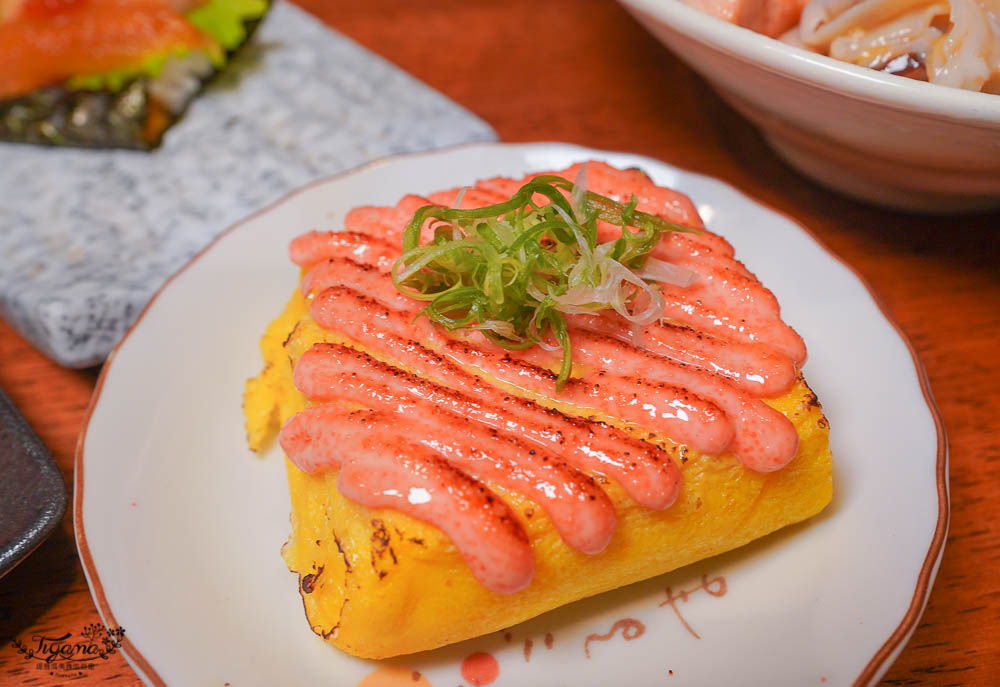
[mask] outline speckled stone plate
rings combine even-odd
[[[20,144],[0,144],[0,313],[35,345],[64,366],[83,367],[100,363],[163,282],[225,227],[301,185],[381,157],[473,141],[495,140],[493,129],[471,113],[293,5],[278,0],[252,39],[192,104],[183,119],[167,131],[162,146],[155,151],[53,149]]]
[[[35,549],[59,523],[65,511],[67,500],[65,486],[51,455],[5,393],[0,389],[0,576],[4,575]]]
[[[94,597],[106,623],[126,629],[124,655],[149,684],[449,687],[492,684],[519,687],[785,685],[832,687],[874,684],[917,626],[943,549],[948,513],[945,439],[919,361],[862,281],[797,223],[755,202],[727,185],[649,158],[557,144],[467,146],[386,160],[302,189],[234,227],[169,282],[106,364],[76,458],[75,521],[78,546]],[[360,661],[332,648],[312,633],[305,618],[295,575],[288,572],[278,551],[288,536],[290,509],[284,462],[278,449],[257,457],[246,447],[240,403],[245,380],[260,370],[259,337],[296,288],[299,270],[287,260],[287,242],[306,229],[338,229],[347,210],[357,204],[394,204],[402,195],[460,186],[485,177],[559,168],[591,158],[644,169],[657,183],[689,193],[710,228],[731,240],[738,255],[777,295],[784,319],[800,332],[810,351],[804,374],[825,407],[835,464],[833,501],[821,515],[730,552],[653,579],[564,606],[517,626],[441,649],[385,662]]]

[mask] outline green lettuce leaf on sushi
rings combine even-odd
[[[205,55],[216,69],[223,68],[232,52],[247,39],[248,25],[263,17],[269,6],[268,0],[209,0],[184,15],[191,23],[216,41],[218,49],[210,51]],[[77,76],[70,79],[65,86],[70,90],[117,91],[133,80],[139,77],[155,78],[161,74],[167,62],[173,58],[184,58],[191,52],[190,48],[183,47],[153,55],[134,65],[103,73]]]

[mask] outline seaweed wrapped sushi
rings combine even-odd
[[[0,0],[0,140],[42,144],[149,150],[159,145],[165,131],[177,120],[208,78],[224,67],[235,51],[246,42],[269,7],[269,0]]]

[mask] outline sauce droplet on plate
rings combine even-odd
[[[499,665],[496,659],[491,654],[484,652],[477,652],[470,655],[463,660],[461,667],[461,673],[464,680],[475,687],[481,687],[493,683],[499,675]]]

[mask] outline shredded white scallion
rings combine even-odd
[[[556,381],[557,391],[568,381],[572,365],[572,343],[565,316],[613,311],[630,325],[632,339],[641,340],[641,328],[659,319],[665,307],[660,284],[689,285],[697,276],[690,270],[649,257],[664,232],[691,230],[637,209],[636,197],[624,204],[588,190],[587,165],[582,165],[574,185],[554,175],[541,175],[525,183],[510,199],[482,208],[461,209],[467,188],[460,190],[452,208],[430,205],[419,209],[404,229],[402,257],[393,264],[393,282],[403,294],[429,303],[422,313],[449,330],[474,329],[500,346],[516,350],[535,345],[549,351],[562,351],[562,362]],[[599,241],[600,222],[621,226],[621,236]],[[543,195],[549,202],[538,202]]]
[[[644,279],[673,284],[684,287],[689,286],[700,277],[697,273],[672,263],[667,262],[648,257],[644,266],[637,274]]]

